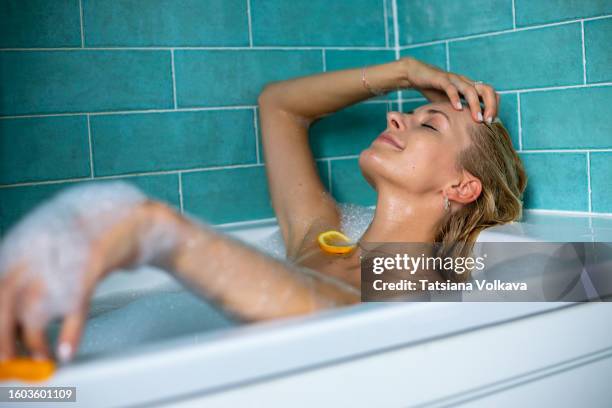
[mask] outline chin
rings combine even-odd
[[[375,189],[375,181],[383,169],[383,162],[380,156],[378,156],[376,151],[370,148],[362,151],[359,156],[358,163],[360,169],[363,176],[368,183]]]

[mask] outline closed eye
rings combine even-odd
[[[430,125],[425,123],[422,123],[421,126],[429,128],[435,131],[439,131],[437,129]]]

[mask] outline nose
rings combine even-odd
[[[400,131],[405,130],[406,126],[404,122],[404,117],[403,119],[402,113],[393,111],[387,113],[387,122],[389,129]]]

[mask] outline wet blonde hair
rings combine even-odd
[[[458,163],[460,170],[466,170],[481,181],[482,192],[477,199],[455,212],[451,213],[443,220],[436,236],[437,256],[454,258],[471,256],[474,244],[480,232],[486,228],[518,220],[522,218],[522,200],[527,181],[527,177],[522,163],[513,146],[507,130],[500,121],[497,120],[491,124],[470,124],[468,130],[471,137],[471,144],[459,154]],[[459,282],[468,281],[472,275],[470,271],[459,274],[452,270],[439,270],[444,278]]]

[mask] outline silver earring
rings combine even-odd
[[[450,202],[447,196],[444,196],[444,209],[445,211],[449,211],[450,209]]]

